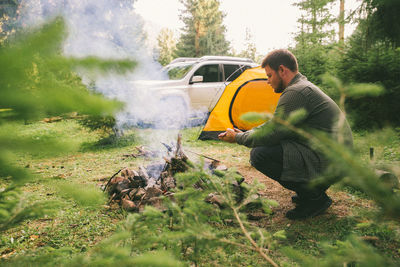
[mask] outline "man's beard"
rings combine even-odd
[[[274,92],[277,93],[282,93],[285,88],[283,84],[283,82],[279,74],[277,72],[278,78],[279,76],[280,81],[277,87],[278,88],[274,88]]]

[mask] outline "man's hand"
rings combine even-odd
[[[235,129],[228,128],[226,131],[218,135],[218,138],[223,141],[231,143],[235,143],[236,142],[235,137],[237,133],[239,133],[243,132],[238,129],[234,128]]]

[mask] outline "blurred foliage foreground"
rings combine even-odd
[[[254,204],[254,196],[263,186],[259,184],[244,185],[242,201],[235,199],[236,194],[234,185],[238,178],[234,171],[211,173],[193,165],[191,171],[177,176],[177,188],[173,199],[166,198],[163,204],[166,210],[160,211],[152,207],[147,207],[142,214],[129,214],[115,235],[103,241],[86,253],[75,255],[63,254],[61,250],[35,257],[20,256],[4,264],[19,266],[52,266],[56,264],[66,266],[167,266],[230,265],[293,265],[292,260],[303,266],[315,266],[317,261],[319,266],[396,266],[393,261],[378,253],[370,246],[354,236],[324,247],[324,253],[319,259],[280,245],[286,237],[284,230],[267,231],[250,222],[243,211],[253,204],[269,213],[276,202],[264,199]],[[47,202],[38,202],[30,206],[21,203],[21,187],[34,176],[26,170],[13,164],[19,152],[45,151],[50,155],[70,151],[74,147],[48,136],[37,139],[30,136],[21,136],[15,131],[16,125],[42,118],[74,111],[91,115],[108,115],[118,109],[119,104],[89,93],[73,70],[78,67],[83,67],[93,72],[111,70],[120,72],[134,67],[134,63],[127,61],[102,61],[92,58],[76,60],[60,56],[60,45],[65,32],[62,20],[57,20],[33,32],[22,35],[9,45],[0,49],[0,144],[0,177],[6,180],[6,186],[0,193],[0,228],[2,232],[26,220],[49,214],[56,204]],[[373,220],[398,220],[400,216],[400,199],[398,194],[378,180],[370,164],[363,163],[353,152],[317,133],[310,133],[296,127],[296,123],[304,115],[299,112],[284,121],[274,117],[269,129],[282,126],[308,139],[314,145],[325,152],[334,165],[325,179],[336,179],[338,174],[344,178],[342,182],[361,189],[381,207]],[[71,194],[89,204],[105,201],[99,191],[64,184],[60,184]],[[359,94],[360,86],[350,89],[333,78],[329,78],[331,85],[339,90],[343,101],[348,96]],[[224,206],[211,205],[203,200],[211,193],[217,193]],[[382,89],[370,88],[364,92],[372,94]]]
[[[80,77],[73,71],[78,68],[85,69],[91,76],[111,70],[116,73],[121,73],[134,67],[136,63],[129,61],[101,60],[94,58],[75,59],[61,56],[62,45],[66,32],[63,20],[57,19],[37,30],[22,32],[14,37],[11,41],[0,48],[0,176],[7,181],[7,187],[0,192],[0,230],[3,231],[27,219],[35,218],[49,212],[56,203],[42,202],[29,206],[24,206],[20,199],[20,187],[29,180],[34,178],[34,175],[25,169],[15,166],[14,162],[18,152],[32,152],[39,151],[52,155],[69,152],[75,148],[65,140],[56,140],[50,136],[43,136],[36,138],[29,136],[21,136],[16,130],[17,125],[42,119],[48,116],[55,116],[71,112],[77,112],[90,115],[110,115],[121,107],[120,103],[104,99],[102,96],[91,93],[82,83]]]

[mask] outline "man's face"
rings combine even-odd
[[[285,89],[283,83],[282,79],[277,71],[273,70],[268,64],[265,68],[265,71],[268,78],[267,82],[269,83],[274,90],[275,93],[281,93]]]

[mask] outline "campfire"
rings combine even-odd
[[[141,212],[146,205],[151,205],[159,209],[163,209],[161,197],[173,197],[173,192],[170,191],[176,187],[175,174],[185,172],[189,170],[190,164],[187,157],[182,148],[181,139],[181,135],[178,136],[175,148],[171,146],[164,144],[168,151],[162,162],[152,163],[146,167],[140,166],[136,171],[128,168],[124,168],[120,170],[111,177],[103,188],[103,191],[107,191],[110,197],[109,204],[118,204],[124,209],[128,211]],[[205,156],[205,167],[211,171],[218,170],[225,170],[228,169],[217,160]],[[136,147],[138,154],[127,154],[123,155],[124,158],[129,157],[136,157],[140,156],[153,157],[157,153],[147,151],[142,147]]]

